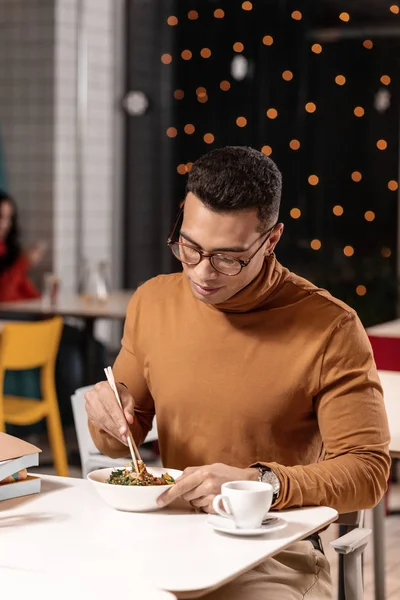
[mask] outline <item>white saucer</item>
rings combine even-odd
[[[280,518],[274,518],[271,523],[267,523],[258,528],[248,529],[237,529],[235,523],[231,519],[216,515],[209,515],[207,522],[214,530],[225,533],[237,536],[258,536],[268,534],[284,528],[287,526],[287,522]]]

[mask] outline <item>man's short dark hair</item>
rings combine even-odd
[[[282,176],[274,161],[262,153],[250,147],[229,146],[213,150],[200,158],[194,163],[189,175],[185,193],[191,192],[203,202],[207,207],[216,212],[227,212],[257,209],[260,222],[259,230],[264,231],[276,223],[279,213],[282,185]]]

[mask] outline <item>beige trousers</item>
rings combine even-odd
[[[286,550],[267,560],[252,570],[245,573],[226,585],[202,597],[205,600],[332,600],[330,569],[329,563],[323,554],[314,548],[310,541],[300,541],[289,546]]]

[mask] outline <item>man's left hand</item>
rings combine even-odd
[[[215,496],[221,492],[221,485],[226,482],[230,481],[245,480],[258,480],[258,473],[257,469],[251,468],[243,469],[219,463],[198,467],[189,467],[185,469],[183,473],[170,488],[159,497],[158,501],[158,505],[162,507],[166,506],[178,498],[182,498],[189,502],[194,507],[208,513],[214,513],[212,503]]]

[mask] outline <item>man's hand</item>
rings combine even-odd
[[[185,469],[183,473],[170,488],[159,497],[158,501],[158,505],[162,507],[168,505],[175,500],[180,497],[190,502],[193,507],[197,508],[209,513],[215,513],[212,507],[212,503],[215,496],[221,492],[221,485],[226,482],[230,481],[245,480],[258,480],[258,473],[257,469],[251,468],[243,469],[218,463],[216,464],[199,467],[189,467]]]
[[[130,426],[134,421],[134,408],[135,404],[134,399],[128,390],[123,385],[116,383],[122,406],[124,407],[124,412],[121,411],[114,393],[107,381],[103,381],[96,384],[90,391],[86,392],[85,397],[86,402],[85,406],[89,419],[96,425],[122,442],[127,445],[127,440],[126,436],[127,430],[127,422]]]

